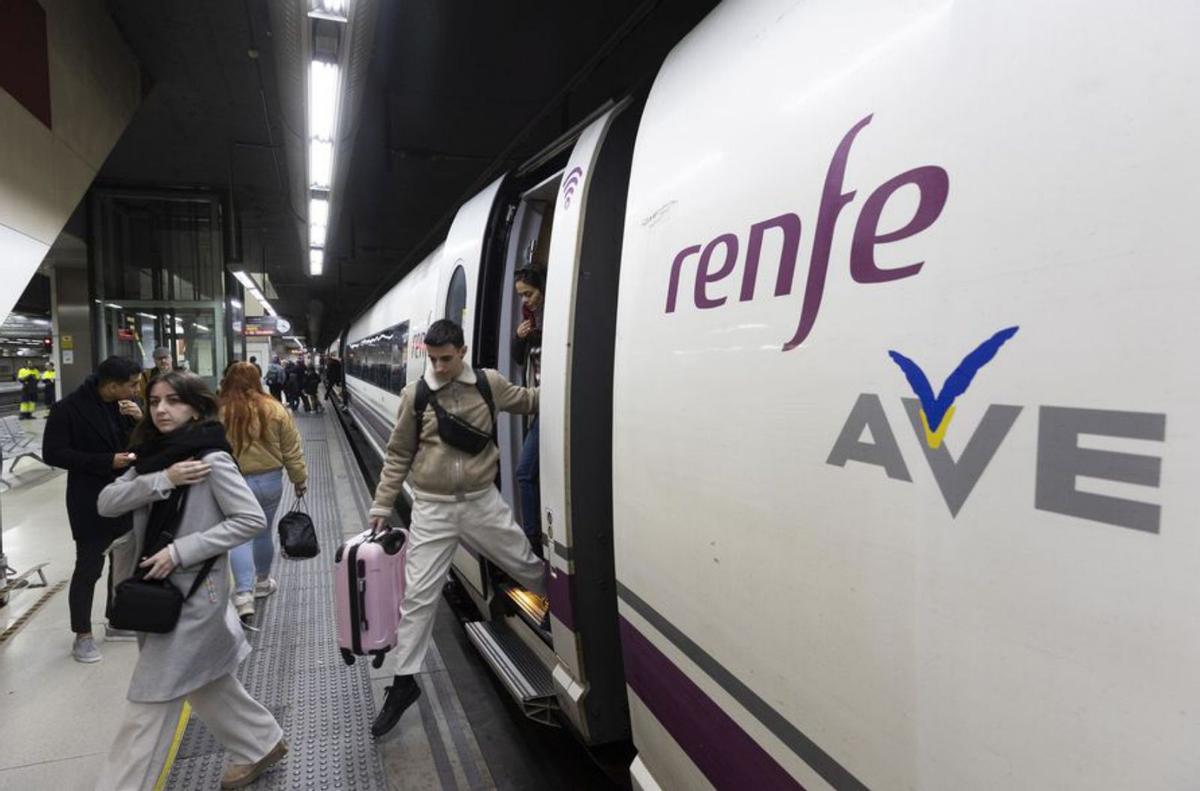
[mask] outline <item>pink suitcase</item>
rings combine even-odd
[[[404,579],[408,532],[402,529],[393,528],[373,534],[368,530],[342,544],[335,554],[335,607],[338,643],[345,663],[353,665],[356,656],[373,656],[373,667],[380,668],[387,652],[394,648],[404,590]]]

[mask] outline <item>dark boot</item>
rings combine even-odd
[[[374,737],[383,736],[395,727],[405,710],[419,698],[421,691],[412,675],[402,676],[396,675],[394,679],[393,685],[386,688],[387,692],[384,704],[372,725],[371,732]]]

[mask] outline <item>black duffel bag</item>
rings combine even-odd
[[[319,555],[319,547],[314,524],[304,507],[304,500],[302,496],[297,502],[295,508],[282,516],[278,525],[280,544],[284,554],[290,558],[310,558]]]
[[[117,629],[151,633],[169,633],[176,627],[185,601],[191,597],[206,579],[217,559],[213,557],[205,562],[186,596],[169,579],[151,580],[138,576],[127,579],[116,586],[109,619],[110,625]]]

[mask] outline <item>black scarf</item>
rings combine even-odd
[[[162,434],[132,449],[138,458],[134,466],[138,474],[145,474],[166,469],[177,462],[198,457],[211,451],[224,451],[232,455],[232,450],[226,438],[224,427],[218,421],[208,420],[200,422],[193,422],[183,428],[168,434]]]
[[[170,434],[162,434],[132,449],[137,456],[134,467],[139,475],[161,471],[180,461],[202,457],[214,451],[223,451],[232,455],[232,450],[227,441],[223,425],[215,421],[194,422]],[[187,486],[177,486],[168,499],[156,502],[151,509],[145,536],[145,555],[149,556],[162,549],[173,540],[186,502]]]

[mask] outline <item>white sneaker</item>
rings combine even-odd
[[[95,644],[93,636],[76,636],[72,650],[73,657],[77,662],[86,663],[95,663],[102,660],[102,656]]]
[[[256,581],[253,592],[254,599],[265,598],[277,591],[278,587],[277,581],[273,578],[267,578],[269,579]]]
[[[250,620],[255,613],[254,598],[252,592],[247,591],[233,594],[232,601],[239,618],[244,621]]]

